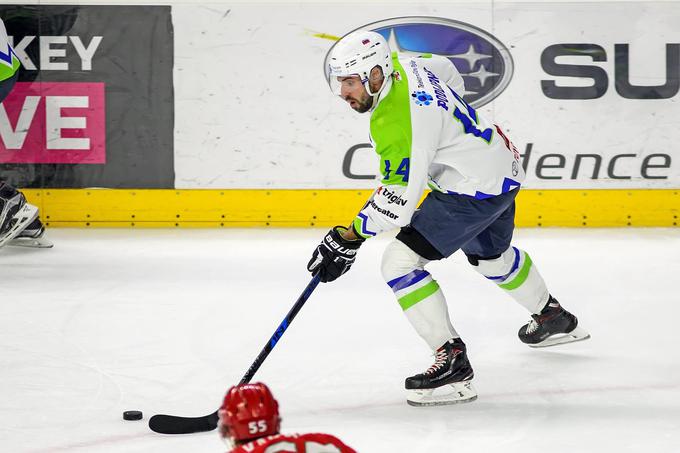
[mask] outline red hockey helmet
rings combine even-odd
[[[241,442],[279,433],[281,419],[279,415],[278,404],[268,387],[262,383],[255,383],[235,386],[227,391],[222,405],[218,412],[220,421],[220,432],[222,436],[236,442]]]

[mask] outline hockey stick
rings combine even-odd
[[[187,417],[158,414],[151,417],[149,421],[149,428],[157,433],[170,434],[185,434],[215,430],[218,424],[218,412],[216,411],[211,414],[199,417]],[[249,383],[262,364],[284,333],[297,314],[320,282],[320,278],[317,273],[311,280],[270,339],[265,345],[243,377],[239,384],[245,384]]]

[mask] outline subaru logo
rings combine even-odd
[[[513,68],[513,61],[508,48],[488,32],[469,24],[444,18],[411,16],[388,19],[368,24],[352,31],[365,29],[381,33],[387,41],[391,50],[401,53],[419,55],[425,53],[432,53],[446,57],[452,61],[464,79],[466,91],[464,100],[475,108],[481,107],[496,98],[507,86],[512,78]],[[327,66],[327,53],[325,64]]]

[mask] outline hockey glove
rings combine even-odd
[[[355,260],[356,252],[364,240],[348,240],[343,238],[342,233],[347,229],[340,226],[336,226],[327,233],[322,241],[315,250],[312,257],[307,266],[308,270],[313,274],[319,273],[321,282],[330,282],[335,280],[349,270]]]

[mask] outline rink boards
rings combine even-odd
[[[24,191],[30,202],[39,207],[43,219],[50,226],[99,227],[236,227],[253,226],[294,227],[348,225],[371,194],[369,190],[123,190],[97,189],[29,189]],[[680,213],[680,190],[522,190],[518,197],[516,225],[522,227],[542,227],[555,226],[580,227],[678,226]]]

